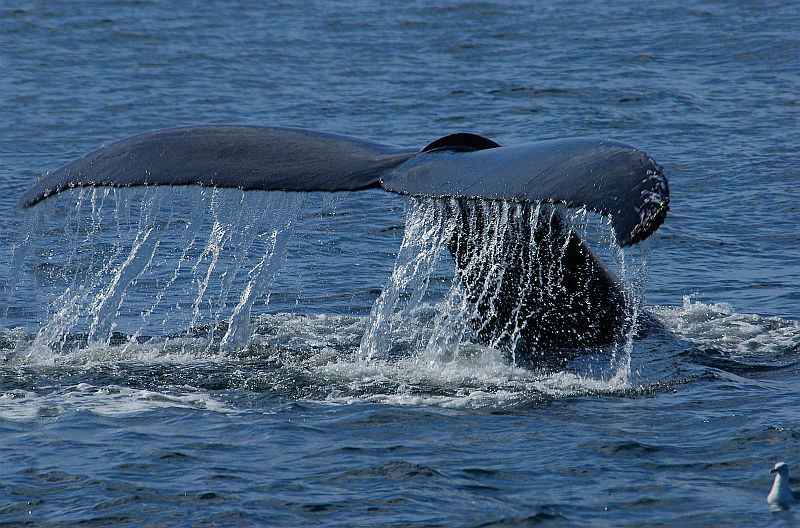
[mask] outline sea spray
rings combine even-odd
[[[410,335],[413,342],[419,339],[423,333],[412,317],[423,299],[440,256],[453,232],[454,227],[453,216],[448,214],[446,201],[411,199],[407,202],[406,221],[404,236],[391,277],[372,307],[360,347],[360,355],[365,358],[386,357],[398,341],[404,341],[402,334]],[[412,343],[412,349],[417,343]]]
[[[623,328],[623,334],[616,342],[612,348],[611,376],[609,382],[612,387],[623,389],[631,386],[634,374],[632,361],[633,357],[634,338],[638,331],[643,308],[644,296],[647,277],[647,260],[649,241],[645,241],[640,243],[636,250],[637,256],[626,255],[626,249],[615,245],[614,253],[620,279],[624,287],[624,292],[626,303],[626,323]]]
[[[219,345],[228,351],[246,345],[250,335],[250,313],[257,299],[265,297],[279,269],[291,230],[307,198],[301,193],[256,194],[214,189],[82,189],[68,194],[70,207],[51,206],[59,213],[32,223],[27,238],[42,246],[61,247],[61,251],[40,252],[47,262],[34,265],[49,270],[48,283],[52,289],[65,284],[50,303],[49,315],[25,353],[45,357],[53,352],[62,353],[85,343],[106,343],[128,339],[129,344],[144,340],[167,341],[186,332],[206,335],[206,348]],[[190,306],[173,301],[184,297],[188,287],[195,289],[194,300]],[[29,257],[21,251],[14,257],[21,267]]]
[[[262,255],[258,263],[247,272],[248,281],[241,294],[239,301],[232,311],[228,328],[221,342],[221,349],[228,351],[243,347],[248,343],[251,333],[250,316],[253,305],[258,296],[269,288],[279,271],[286,253],[286,247],[291,231],[307,195],[300,193],[278,193],[261,209],[262,214],[258,217],[258,225],[272,226],[270,230],[257,233],[250,241],[249,251],[256,245]],[[250,226],[257,224],[250,222]]]
[[[570,310],[574,300],[567,296],[564,306],[548,307],[554,298],[565,296],[565,254],[573,236],[600,246],[600,253],[613,256],[610,268],[617,269],[626,305],[625,320],[614,344],[606,349],[586,349],[579,354],[597,356],[597,361],[582,362],[588,366],[587,373],[622,389],[630,384],[632,341],[641,310],[646,274],[645,258],[631,259],[617,245],[609,222],[583,209],[572,210],[550,204],[523,204],[498,201],[409,199],[407,210],[406,231],[392,275],[370,313],[359,351],[364,360],[387,359],[401,343],[403,353],[427,363],[454,361],[469,343],[484,341],[488,349],[505,351],[516,364],[522,348],[528,346],[526,354],[535,358],[561,352],[535,349],[529,346],[522,336],[530,322],[530,307],[523,311],[522,302],[509,309],[500,286],[512,265],[519,281],[506,280],[518,289],[518,300],[534,297],[542,308],[537,312],[545,324],[557,324],[558,318],[550,319],[549,310]],[[423,302],[433,272],[441,265],[439,261],[448,251],[460,256],[447,292],[442,299]],[[465,240],[459,239],[459,229],[479,235]],[[610,357],[604,367],[601,358],[608,353]],[[506,310],[497,324],[500,307]],[[596,321],[597,326],[613,322]],[[444,260],[452,263],[449,254]],[[465,280],[472,285],[465,289]],[[454,221],[461,215],[461,223]]]
[[[173,350],[172,342],[198,354],[230,352],[247,347],[252,337],[252,310],[259,298],[268,301],[270,286],[278,274],[295,226],[308,201],[304,193],[254,193],[204,188],[163,189],[93,189],[68,192],[69,204],[52,206],[58,213],[35,228],[46,233],[44,239],[59,239],[68,256],[48,253],[53,275],[52,288],[65,284],[51,304],[49,319],[41,327],[27,352],[61,353],[90,345],[123,346],[132,352],[145,342],[151,347]],[[509,309],[509,324],[486,341],[480,339],[490,322],[488,318],[502,306],[504,293],[497,286],[509,270],[508,249],[515,248],[514,258],[530,255],[515,287],[519,298],[526,297],[535,283],[546,287],[537,293],[542,303],[562,286],[565,269],[561,258],[571,235],[587,240],[619,275],[624,284],[630,323],[611,353],[607,365],[589,362],[588,374],[625,388],[630,381],[632,338],[643,291],[645,266],[630,268],[624,251],[617,251],[608,221],[583,209],[573,210],[551,204],[528,204],[481,200],[408,198],[404,236],[390,280],[378,296],[365,323],[357,355],[365,361],[409,361],[435,369],[454,367],[481,353],[530,368],[535,364],[520,362],[526,327],[531,323],[520,304]],[[452,253],[458,251],[458,230],[465,228],[478,235],[458,268],[454,268]],[[568,226],[568,236],[552,244],[556,216]],[[474,274],[482,279],[470,292],[465,289],[463,279]],[[340,195],[323,195],[322,209],[334,207]],[[538,236],[549,243],[546,255],[537,244],[525,245]],[[633,277],[636,288],[627,287]],[[16,261],[26,260],[23,251]]]

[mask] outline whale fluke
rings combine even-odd
[[[144,133],[103,147],[40,178],[22,197],[19,204],[26,208],[66,189],[83,186],[197,185],[268,191],[356,191],[374,188],[416,197],[457,198],[447,204],[456,224],[447,246],[468,300],[475,308],[470,318],[478,339],[491,346],[507,346],[533,352],[554,347],[582,348],[611,345],[630,325],[629,312],[623,288],[557,210],[546,203],[590,210],[610,217],[617,243],[625,247],[651,235],[665,219],[669,204],[668,184],[661,167],[645,153],[627,144],[609,140],[580,138],[540,141],[525,145],[501,146],[488,138],[468,133],[449,134],[420,149],[391,146],[346,136],[291,128],[239,126],[195,126]],[[522,203],[505,214],[496,215],[498,201]],[[486,261],[487,240],[501,240]]]
[[[83,186],[198,185],[269,191],[354,191],[381,187],[389,192],[421,197],[450,197],[516,201],[562,203],[570,207],[585,208],[610,217],[620,246],[634,244],[652,234],[665,219],[669,204],[668,184],[661,167],[651,158],[635,147],[616,141],[587,138],[558,139],[504,147],[485,137],[461,132],[440,138],[421,150],[387,145],[352,137],[293,128],[209,125],[169,129],[141,134],[102,147],[42,177],[22,197],[19,204],[26,208],[66,189]]]
[[[611,217],[619,245],[627,246],[644,239],[657,229],[665,219],[669,202],[668,184],[661,167],[642,151],[621,142],[586,138],[573,138],[544,141],[525,145],[483,149],[465,152],[439,150],[416,156],[395,168],[382,184],[385,190],[417,196],[477,198],[527,202],[563,203],[570,207],[582,207]]]
[[[115,187],[161,185],[179,186],[194,185],[270,191],[356,191],[380,186],[380,177],[388,170],[413,157],[417,150],[395,147],[346,136],[292,128],[218,125],[175,128],[140,134],[102,147],[40,178],[21,198],[20,206],[29,207],[48,197],[70,188],[93,186],[111,186]]]

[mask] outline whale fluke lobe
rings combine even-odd
[[[20,206],[29,207],[48,197],[67,189],[86,186],[111,186],[115,187],[161,185],[185,186],[194,185],[270,191],[356,191],[380,186],[380,177],[388,170],[413,157],[417,150],[390,146],[342,135],[281,127],[217,126],[212,125],[169,129],[141,134],[104,146],[42,177],[21,197]]]
[[[570,207],[587,209],[611,217],[618,243],[623,246],[631,245],[647,237],[664,222],[669,202],[668,184],[661,167],[642,151],[621,142],[588,138],[572,138],[545,141],[524,145],[484,149],[466,152],[434,151],[421,154],[396,167],[383,183],[383,189],[416,196],[473,198],[525,202],[563,203]]]

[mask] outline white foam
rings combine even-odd
[[[728,352],[744,356],[750,356],[783,350],[788,350],[800,344],[800,322],[773,317],[737,313],[728,303],[712,303],[708,304],[695,300],[690,296],[684,296],[682,307],[654,307],[653,311],[669,329],[685,339],[717,347]]]
[[[339,390],[332,391],[325,400],[331,403],[346,403],[369,402],[396,405],[427,405],[456,408],[504,407],[512,404],[541,401],[546,398],[605,393],[615,393],[630,388],[627,384],[606,381],[568,372],[542,373],[515,366],[498,350],[470,345],[471,352],[459,354],[455,359],[446,360],[436,357],[415,356],[397,360],[367,359],[354,355],[349,359],[341,359],[316,367],[312,373],[323,381],[335,386],[343,382],[347,384],[350,393],[344,394]],[[395,389],[390,392],[375,392],[375,389],[388,386]]]
[[[378,402],[396,405],[430,405],[458,408],[500,407],[555,397],[616,392],[630,388],[626,384],[572,372],[542,373],[514,365],[507,354],[495,349],[467,342],[460,343],[454,354],[446,356],[435,348],[404,352],[390,357],[370,358],[358,354],[359,344],[366,322],[364,317],[321,315],[282,314],[263,315],[253,320],[254,331],[249,348],[232,353],[208,348],[206,337],[177,337],[158,343],[129,342],[114,346],[92,343],[65,353],[25,354],[24,346],[10,361],[12,365],[30,367],[48,366],[90,369],[97,366],[117,363],[183,365],[202,363],[204,369],[215,369],[214,363],[227,370],[238,361],[258,362],[285,370],[287,377],[300,369],[318,386],[329,388],[326,400],[331,403]],[[216,409],[213,399],[203,403],[209,396],[201,391],[164,394],[118,387],[95,388],[87,384],[80,384],[47,396],[38,396],[32,393],[13,393],[14,398],[22,398],[26,405],[15,402],[4,407],[2,414],[27,420],[48,407],[50,413],[66,412],[71,408],[86,408],[99,413],[135,414],[162,405]],[[422,317],[433,308],[423,303],[416,315]],[[80,399],[82,407],[66,406],[62,399],[74,402]]]
[[[238,361],[265,362],[279,355],[278,369],[285,369],[286,375],[299,370],[326,394],[324,401],[332,404],[373,403],[451,408],[503,408],[536,403],[546,399],[595,394],[617,394],[631,389],[631,385],[612,376],[590,375],[607,357],[580,356],[561,372],[539,372],[514,365],[508,356],[495,349],[463,341],[454,354],[446,357],[434,348],[406,351],[378,358],[367,358],[357,353],[366,322],[365,317],[285,314],[263,315],[253,320],[253,333],[250,348],[232,353],[208,348],[206,337],[179,337],[156,343],[127,343],[111,346],[95,343],[63,353],[25,354],[33,337],[19,330],[3,332],[3,340],[16,343],[19,350],[7,354],[5,365],[31,367],[47,366],[91,368],[98,365],[119,363],[156,364],[202,364],[213,371],[215,362],[227,369]],[[25,421],[83,409],[105,415],[133,415],[167,407],[233,412],[233,408],[205,391],[190,387],[149,390],[113,386],[99,387],[84,382],[44,394],[23,390],[0,392],[0,418]],[[687,298],[682,307],[650,307],[669,329],[685,339],[716,346],[740,355],[763,356],[764,351],[788,350],[800,343],[800,325],[795,321],[737,313],[728,305],[708,304]],[[424,302],[409,318],[429,317],[432,307]]]
[[[17,390],[0,393],[0,419],[12,421],[24,422],[44,417],[52,417],[80,411],[88,411],[98,415],[109,416],[135,416],[158,409],[171,408],[193,409],[224,413],[235,413],[237,410],[203,390],[185,386],[173,392],[163,392],[130,388],[113,385],[98,387],[85,383],[67,386],[53,392],[41,394],[31,391]]]
[[[101,364],[127,362],[149,364],[160,363],[191,364],[199,360],[210,361],[220,361],[226,358],[222,355],[209,349],[205,338],[178,337],[154,343],[140,343],[131,341],[118,345],[110,345],[98,343],[89,343],[82,347],[76,348],[67,352],[55,351],[47,347],[37,347],[21,344],[15,352],[10,362],[16,365],[39,366],[76,366],[88,368]]]

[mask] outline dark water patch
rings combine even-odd
[[[621,441],[616,443],[600,446],[596,449],[602,453],[611,456],[645,456],[662,451],[661,447],[633,441]]]
[[[514,110],[516,113],[525,114],[536,114],[541,112],[542,110],[535,108],[519,108]]]
[[[463,470],[463,471],[467,476],[481,478],[495,478],[493,477],[506,478],[512,475],[502,471],[479,468],[468,468]]]
[[[618,100],[619,103],[626,104],[635,103],[639,103],[644,101],[644,97],[638,96],[629,96],[627,97],[623,97],[619,99]]]
[[[315,455],[323,458],[329,456],[337,458],[342,457],[363,459],[367,457],[378,459],[385,457],[390,453],[394,453],[397,457],[409,451],[409,447],[402,445],[387,445],[379,440],[373,443],[363,440],[362,447],[346,446],[321,450]]]
[[[160,470],[158,464],[152,464],[133,462],[125,462],[127,463],[122,463],[114,467],[114,470],[124,473],[143,474],[143,475],[156,473]]]
[[[84,480],[87,477],[79,475],[73,475],[58,471],[52,471],[48,472],[35,474],[37,478],[41,483],[50,485],[55,484],[68,484]]]
[[[337,511],[348,510],[349,506],[345,504],[319,503],[315,504],[297,504],[289,502],[284,504],[285,507],[291,508],[295,507],[305,512],[313,514],[318,514],[329,513]]]
[[[127,508],[142,501],[142,497],[135,494],[123,497],[119,497],[102,501],[92,506],[91,511],[94,512],[100,512],[111,509],[122,508]]]
[[[764,435],[770,439],[772,443],[776,444],[789,441],[793,442],[800,441],[800,431],[790,428],[769,426],[764,431]]]
[[[717,369],[733,374],[748,376],[757,376],[789,369],[792,370],[796,368],[798,364],[797,362],[773,364],[755,363],[758,358],[747,359],[731,357],[730,353],[711,347],[701,348],[694,347],[680,354],[680,358],[686,362]]]
[[[647,62],[651,61],[656,60],[656,56],[646,53],[642,53],[634,55],[628,57],[627,60],[637,62]]]
[[[530,516],[520,517],[508,517],[472,525],[476,528],[507,528],[531,526],[560,526],[569,525],[569,518],[558,513],[543,511]],[[553,511],[558,508],[552,507]]]
[[[0,506],[0,523],[4,526],[10,527],[17,526],[36,526],[38,521],[31,519],[31,513],[33,509],[37,509],[40,505],[42,501],[39,499],[34,499]],[[19,521],[20,518],[26,518],[26,521]],[[6,518],[13,519],[10,521],[5,521]]]
[[[489,90],[487,93],[491,95],[500,96],[512,95],[513,96],[538,96],[542,95],[547,96],[578,96],[582,95],[579,90],[572,88],[557,87],[541,88],[526,86],[515,86],[507,88]]]
[[[395,481],[400,481],[412,479],[424,479],[440,478],[444,476],[441,473],[433,468],[423,465],[412,463],[406,461],[398,460],[367,467],[350,469],[331,477],[329,482],[334,483],[377,479],[378,480],[387,479]]]
[[[159,455],[156,458],[159,463],[182,463],[191,461],[194,457],[190,455],[184,453],[178,452],[167,452]]]
[[[409,409],[371,405],[366,409],[358,412],[338,413],[330,420],[326,420],[329,426],[346,430],[359,429],[379,429],[385,426],[401,426],[405,424],[411,425],[415,422],[425,422],[429,424],[450,422],[453,418],[434,413],[424,408],[413,408]]]
[[[196,500],[203,502],[211,501],[218,502],[225,502],[229,500],[225,497],[217,493],[213,492],[205,492],[197,495]]]
[[[132,516],[122,515],[110,515],[108,516],[104,516],[88,518],[76,518],[70,521],[69,520],[70,525],[78,527],[103,527],[107,526],[111,527],[116,526],[123,526],[130,523],[136,519]],[[59,526],[57,523],[53,526]]]
[[[27,15],[27,11],[24,9],[18,8],[16,9],[7,9],[0,12],[0,18],[10,18],[22,16]]]

